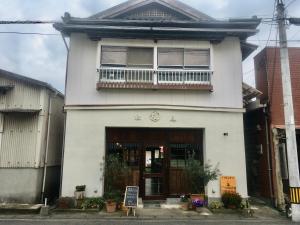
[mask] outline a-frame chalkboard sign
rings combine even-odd
[[[135,209],[137,208],[138,204],[139,187],[137,186],[127,186],[126,188],[124,200],[124,205],[127,209],[127,216],[128,216],[130,211],[132,210],[135,217]]]

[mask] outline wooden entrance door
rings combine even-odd
[[[203,130],[199,129],[176,129],[154,128],[107,128],[106,132],[107,154],[118,154],[123,161],[130,167],[131,173],[125,183],[130,186],[140,186],[140,197],[149,200],[157,200],[164,199],[168,197],[178,197],[180,194],[189,192],[186,184],[183,169],[188,155],[192,152],[196,152],[196,158],[203,162]]]
[[[141,167],[142,173],[142,180],[141,180],[143,187],[143,199],[149,199],[154,200],[165,199],[166,195],[166,168],[167,168],[166,164],[167,156],[166,147],[157,145],[148,146],[150,145],[144,147],[144,158],[142,168]]]

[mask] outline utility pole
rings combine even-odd
[[[287,151],[288,161],[289,179],[290,193],[291,191],[292,220],[295,222],[300,222],[300,184],[299,171],[298,158],[296,138],[295,125],[294,113],[292,92],[289,60],[287,40],[286,27],[286,22],[285,7],[282,0],[277,0],[277,18],[279,30],[280,49],[281,69],[282,82],[283,94],[284,105],[285,125],[286,137]]]

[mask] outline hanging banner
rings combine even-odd
[[[221,176],[221,194],[226,193],[236,193],[236,178],[233,176]]]

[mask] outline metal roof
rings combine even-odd
[[[49,84],[45,82],[34,79],[21,75],[11,72],[1,69],[0,70],[0,77],[5,77],[5,78],[17,80],[25,82],[35,86],[39,86],[45,88],[46,88],[56,93],[62,97],[64,97],[64,96],[61,92],[54,88]]]
[[[187,16],[192,20],[205,20],[207,21],[214,20],[213,18],[199,11],[180,1],[176,0],[130,0],[128,1],[123,3],[104,11],[96,14],[88,18],[93,19],[103,19],[114,18],[119,15],[123,14],[127,12],[143,6],[155,3],[165,6],[177,12]]]
[[[261,94],[262,96],[262,92],[251,86],[245,83],[242,84],[243,92],[243,97],[244,105],[246,105],[253,101],[253,99],[260,96]]]
[[[254,35],[258,32],[257,28],[261,20],[255,17],[247,19],[241,19],[217,20],[177,0],[131,0],[87,18],[80,18],[72,17],[69,13],[65,13],[62,22],[54,24],[54,27],[68,37],[73,32],[86,33],[91,40],[99,40],[102,38],[130,38],[153,39],[187,39],[207,40],[215,42],[221,42],[226,36],[235,36],[240,38],[243,55],[243,60],[257,48],[244,41],[250,36]],[[124,15],[134,14],[135,10],[140,9],[147,11],[147,7],[154,4],[157,9],[170,10],[166,13],[174,13],[174,16],[164,18],[164,16],[154,19],[146,13],[142,13],[140,17],[133,19]]]

